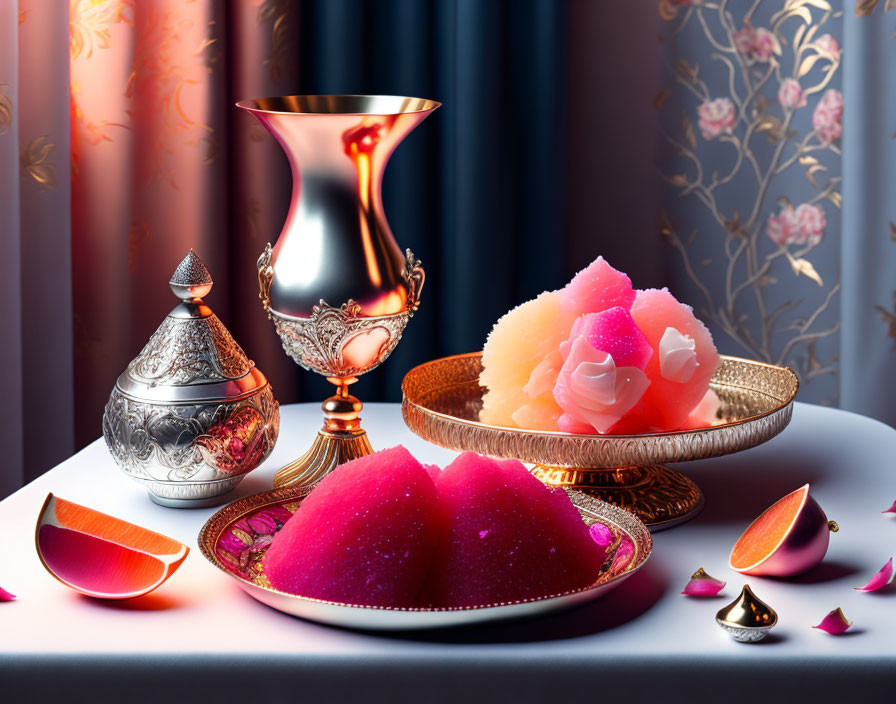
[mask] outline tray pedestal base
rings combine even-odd
[[[703,507],[703,495],[698,486],[682,473],[661,465],[637,466],[614,469],[602,469],[536,466],[531,470],[535,476],[548,485],[573,488],[634,513],[654,532],[686,522],[697,515]]]

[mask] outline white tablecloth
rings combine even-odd
[[[67,701],[296,701],[445,701],[512,700],[519,702],[576,699],[595,703],[624,696],[657,701],[784,701],[794,696],[807,700],[852,702],[877,692],[891,698],[896,676],[896,585],[876,595],[856,592],[896,551],[896,520],[880,513],[896,499],[896,431],[881,423],[845,412],[797,403],[791,427],[768,444],[733,456],[678,465],[704,489],[707,507],[693,522],[655,535],[655,550],[647,565],[618,591],[584,608],[539,620],[456,631],[385,635],[343,631],[288,617],[250,599],[233,581],[206,562],[195,546],[198,530],[215,509],[170,510],[151,503],[142,488],[118,471],[100,439],[0,504],[0,585],[19,595],[18,601],[0,604],[0,702],[63,698]],[[38,511],[49,492],[177,538],[194,548],[180,570],[156,592],[131,602],[96,601],[71,592],[45,572],[34,551],[33,533]],[[825,511],[840,524],[823,565],[806,576],[786,581],[744,577],[727,569],[729,549],[750,520],[770,503],[806,482]],[[745,581],[779,612],[779,624],[767,642],[753,645],[735,643],[714,623],[714,612],[737,594]],[[321,421],[317,403],[283,407],[280,442],[265,465],[247,477],[232,498],[269,489],[275,469],[299,454],[310,442]],[[421,461],[447,463],[454,454],[426,443],[406,430],[397,404],[368,404],[363,420],[377,449],[403,442]],[[689,599],[679,594],[692,572],[700,566],[728,583],[721,599]],[[838,605],[855,624],[846,636],[832,637],[810,627]]]

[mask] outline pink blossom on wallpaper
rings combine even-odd
[[[812,44],[819,52],[836,57],[840,55],[840,47],[837,39],[830,34],[824,34],[816,39]]]
[[[821,241],[826,225],[826,218],[823,209],[815,205],[805,203],[800,205],[795,210],[791,205],[787,205],[777,214],[770,215],[766,224],[766,233],[770,240],[779,246],[783,247],[789,244],[795,244],[799,245],[808,244],[815,246]]]
[[[821,241],[826,225],[826,219],[824,211],[821,207],[810,204],[801,204],[796,209],[795,214],[798,225],[799,238],[797,240],[797,244],[802,244],[807,243],[813,246],[817,245]]]
[[[798,81],[792,78],[785,78],[782,82],[778,92],[778,99],[782,106],[786,110],[792,110],[806,105],[807,103],[801,87]]]
[[[798,221],[794,210],[792,206],[788,205],[777,215],[770,215],[766,224],[766,233],[770,240],[779,246],[783,247],[791,243],[796,242],[798,235]]]
[[[754,28],[748,24],[734,34],[733,40],[735,47],[748,65],[758,62],[763,63],[768,63],[774,55],[781,55],[780,43],[773,33],[765,28]]]
[[[843,97],[841,92],[835,89],[828,89],[819,101],[814,111],[812,120],[813,126],[822,142],[831,143],[839,139],[842,134]]]
[[[708,140],[714,139],[723,133],[731,134],[737,119],[736,109],[732,101],[724,97],[702,103],[698,108],[699,126],[703,137]]]

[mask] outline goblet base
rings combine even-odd
[[[280,469],[275,475],[273,484],[275,488],[292,484],[308,486],[316,483],[340,464],[374,453],[366,432],[360,427],[362,402],[348,392],[349,385],[357,381],[357,377],[327,377],[337,388],[336,393],[324,401],[321,406],[324,413],[324,424],[308,451],[296,460]]]
[[[339,465],[366,455],[372,454],[373,450],[365,430],[343,431],[332,431],[321,429],[308,451],[299,458],[280,469],[275,475],[273,483],[274,488],[289,485],[311,485],[316,483]]]
[[[661,465],[636,466],[616,469],[602,469],[536,466],[531,470],[534,475],[548,485],[573,488],[634,513],[654,532],[675,526],[694,518],[703,508],[704,498],[698,486],[684,474]]]

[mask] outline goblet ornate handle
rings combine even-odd
[[[262,302],[264,310],[268,313],[268,317],[271,318],[270,311],[270,300],[269,293],[274,274],[273,267],[271,266],[272,250],[271,244],[267,243],[263,252],[260,256],[257,262],[257,268],[260,291],[259,296]]]
[[[425,273],[420,260],[416,259],[411,249],[409,247],[406,251],[406,265],[404,276],[408,284],[408,305],[411,312],[416,312],[420,303],[420,297],[425,281]]]

